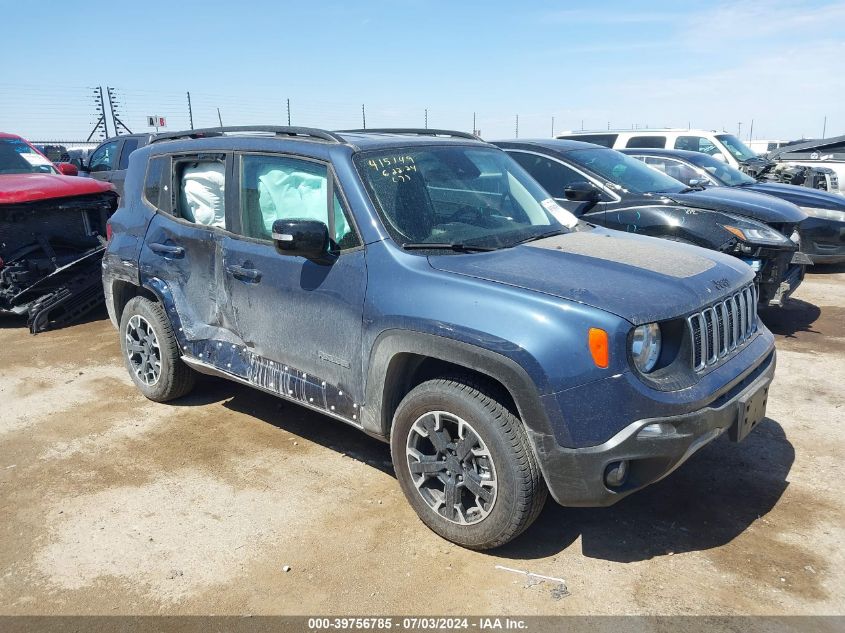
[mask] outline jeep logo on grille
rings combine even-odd
[[[730,283],[728,279],[724,278],[725,279],[713,280],[711,281],[715,285],[717,289],[721,290],[725,290],[729,289]]]

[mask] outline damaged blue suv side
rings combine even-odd
[[[756,318],[757,293],[750,268],[735,258],[695,247],[591,226],[565,211],[506,153],[465,133],[409,129],[330,132],[300,127],[213,128],[162,136],[132,154],[121,206],[111,218],[102,278],[110,317],[117,328],[128,373],[145,396],[161,402],[188,394],[198,373],[222,376],[326,414],[389,443],[396,475],[406,498],[425,524],[441,536],[472,549],[494,548],[513,539],[535,520],[549,493],[560,505],[606,506],[668,475],[700,448],[723,433],[738,442],[763,418],[776,361],[772,334]]]

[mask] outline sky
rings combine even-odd
[[[4,26],[0,46],[0,129],[38,140],[83,140],[96,124],[94,89],[112,87],[119,118],[133,132],[148,131],[147,115],[165,116],[169,130],[189,127],[187,95],[190,91],[194,126],[287,123],[289,99],[292,124],[331,128],[363,126],[362,108],[368,127],[407,126],[472,130],[473,122],[484,138],[545,137],[568,130],[671,126],[726,130],[747,139],[753,128],[753,138],[794,138],[845,135],[845,1],[756,0],[551,2],[402,0],[397,2],[249,1],[38,2],[0,0]]]

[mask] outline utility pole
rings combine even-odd
[[[426,107],[424,114],[424,125],[425,129],[428,129],[428,111]]]
[[[93,129],[86,140],[90,141],[91,139],[98,130],[101,132],[101,138],[105,139],[109,137],[105,113],[105,106],[103,97],[102,86],[93,89],[93,96],[97,115],[98,113],[98,118]]]
[[[365,108],[365,104],[362,104],[361,112],[362,114],[362,119],[363,129],[366,129],[366,119]]]
[[[825,114],[823,124],[822,139],[824,139],[826,134],[826,120],[827,118]]]
[[[754,119],[752,118],[751,120],[749,134],[748,139],[750,142],[753,138],[753,135]]]
[[[519,114],[515,115],[515,138],[519,138]]]
[[[291,99],[287,98],[287,122],[288,126],[291,126],[291,115],[290,100]]]
[[[477,135],[476,120],[476,114],[477,113],[473,112],[473,123],[472,125],[473,135]]]
[[[115,134],[119,136],[119,127],[124,129],[128,134],[132,134],[131,130],[123,123],[119,117],[119,104],[113,88],[107,86],[107,93],[114,129],[115,127]]]
[[[737,138],[741,138],[741,130],[742,122],[738,122],[738,127]]]
[[[555,118],[553,115],[551,118],[551,122],[552,126],[551,133],[552,138],[554,138],[555,134]]]
[[[191,96],[189,90],[187,93],[188,112],[189,116],[190,129],[194,129],[193,119],[192,112]]]
[[[217,107],[217,111],[219,124],[220,127],[223,127],[221,112],[219,107]]]
[[[584,121],[582,118],[581,123],[581,129],[583,132],[584,128]]]

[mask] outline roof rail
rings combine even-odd
[[[427,136],[443,136],[476,140],[483,140],[478,136],[470,133],[459,131],[428,128],[363,128],[359,129],[354,129],[336,130],[337,133],[376,133],[399,134]]]
[[[335,143],[346,143],[345,139],[335,133],[317,128],[282,126],[246,125],[244,126],[234,126],[206,128],[156,134],[151,140],[151,143],[160,141],[187,138],[200,138],[221,136],[228,133],[247,132],[257,132],[270,133],[280,136],[284,136],[314,138]]]

